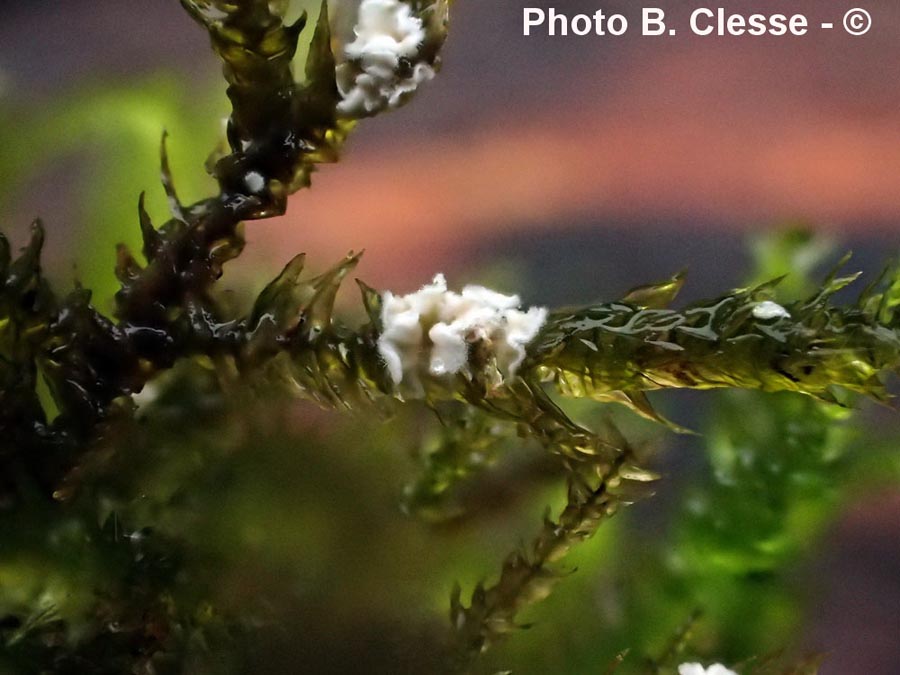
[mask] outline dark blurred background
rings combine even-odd
[[[322,268],[353,248],[367,251],[359,273],[370,285],[407,292],[443,270],[453,284],[487,278],[523,293],[528,303],[571,303],[614,298],[630,286],[689,270],[688,299],[714,294],[740,283],[749,271],[748,240],[764,230],[800,224],[855,254],[852,266],[874,275],[900,248],[900,7],[895,0],[754,2],[753,11],[804,12],[812,22],[835,21],[838,29],[789,38],[701,38],[688,35],[686,16],[701,3],[655,0],[682,29],[676,39],[640,37],[635,2],[607,0],[602,7],[631,18],[632,30],[623,38],[521,36],[523,1],[458,1],[454,7],[443,72],[405,110],[364,123],[352,139],[342,164],[322,168],[312,190],[295,196],[285,217],[247,226],[248,250],[226,276],[226,285],[261,284],[298,250]],[[155,160],[160,130],[169,127],[176,177],[187,199],[212,189],[201,163],[220,135],[217,119],[227,114],[218,68],[202,30],[187,19],[176,0],[124,3],[118,0],[30,0],[0,3],[0,107],[8,145],[2,161],[4,228],[20,236],[32,217],[40,215],[48,226],[51,276],[65,284],[75,277],[98,289],[97,302],[108,302],[113,287],[112,244],[135,239],[136,194],[148,190],[159,221],[165,219]],[[825,675],[900,673],[900,495],[896,492],[870,497],[842,519],[814,567],[827,580],[805,643],[828,647]],[[874,29],[854,38],[839,30],[841,16],[857,3],[873,14]],[[599,3],[571,0],[556,5],[566,13],[593,12]],[[716,6],[747,11],[747,2],[721,0]],[[897,416],[883,415],[879,422],[896,430]]]

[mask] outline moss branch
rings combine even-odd
[[[460,587],[454,589],[451,601],[451,622],[455,648],[462,670],[475,658],[512,632],[520,628],[516,618],[527,607],[547,597],[563,574],[558,566],[575,546],[593,536],[602,523],[615,514],[620,507],[650,493],[649,485],[657,476],[636,467],[632,450],[614,430],[609,431],[616,436],[615,444],[623,448],[610,464],[600,463],[570,471],[566,505],[556,522],[547,517],[541,530],[528,551],[515,551],[504,562],[497,582],[488,588],[481,583],[475,588],[468,608],[462,604]]]
[[[220,186],[219,194],[189,206],[180,204],[170,172],[163,139],[161,160],[163,181],[174,217],[156,230],[140,199],[138,211],[146,266],[120,245],[115,268],[122,287],[116,297],[116,322],[107,319],[90,305],[90,292],[80,289],[58,300],[43,279],[39,262],[44,230],[36,223],[31,242],[16,263],[10,263],[9,247],[3,239],[3,317],[6,321],[3,376],[11,384],[3,388],[3,399],[15,400],[3,415],[4,430],[16,443],[0,455],[42,456],[38,464],[57,467],[43,472],[51,486],[108,421],[131,408],[126,400],[159,371],[190,354],[227,354],[240,361],[249,335],[247,320],[226,320],[210,294],[226,263],[243,249],[241,222],[284,213],[288,194],[305,185],[316,163],[333,160],[352,123],[337,120],[334,110],[338,99],[326,3],[316,26],[303,84],[295,82],[290,65],[306,18],[287,26],[273,3],[258,1],[235,3],[184,1],[183,6],[208,29],[214,49],[222,59],[233,109],[227,129],[231,152],[216,163],[212,171]],[[35,391],[40,373],[46,380],[60,413],[51,423],[41,410]]]

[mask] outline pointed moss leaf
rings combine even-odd
[[[203,0],[198,1],[194,0],[180,0],[182,6],[193,19],[205,27],[210,25],[215,19],[215,17],[218,13],[214,6],[210,2]]]
[[[382,295],[359,279],[355,279],[360,290],[365,311],[373,327],[380,333],[382,329],[382,321],[381,317],[382,309]]]
[[[330,26],[327,0],[323,0],[315,30],[310,46],[305,69],[305,73],[309,92],[314,96],[319,105],[325,103],[336,104],[339,98],[336,80],[336,63],[331,44],[331,30]]]
[[[18,257],[10,266],[8,275],[7,284],[20,290],[34,281],[40,273],[40,259],[45,239],[45,234],[43,223],[39,220],[35,220],[31,226],[30,239]]]
[[[306,338],[311,341],[315,341],[326,329],[330,325],[337,293],[346,275],[356,267],[363,254],[362,252],[355,254],[351,252],[347,257],[326,273],[311,282],[312,287],[316,290],[305,309],[307,331]]]
[[[853,283],[862,276],[862,272],[857,272],[850,275],[835,278],[826,284],[820,297],[823,298],[834,294]]]
[[[299,316],[301,298],[297,298],[297,289],[300,277],[305,265],[305,254],[299,254],[290,260],[279,275],[263,289],[256,301],[250,316],[250,323],[251,329],[255,329],[266,315],[270,316],[279,328],[286,328],[292,317]]]
[[[881,294],[878,302],[875,316],[878,321],[884,324],[900,329],[900,298],[900,265],[894,271],[888,282],[886,287]]]
[[[657,473],[633,464],[624,464],[618,473],[623,479],[640,482],[655,482],[662,477]]]
[[[160,167],[161,181],[168,200],[169,208],[174,218],[184,223],[188,223],[181,203],[177,194],[170,165],[167,147],[168,132],[164,130],[160,143]]]
[[[750,289],[747,293],[748,296],[755,299],[759,297],[768,297],[771,295],[775,288],[782,284],[789,275],[785,274],[762,282]]]
[[[115,270],[117,279],[124,285],[129,284],[137,278],[142,270],[132,254],[125,244],[119,244],[117,247],[117,260]]]
[[[143,252],[145,259],[149,262],[155,259],[162,247],[163,241],[162,236],[155,228],[145,207],[145,193],[141,191],[138,204],[138,209],[139,221],[143,243]]]
[[[665,282],[636,287],[628,292],[623,298],[623,302],[636,305],[644,308],[659,309],[667,307],[676,297],[685,283],[686,275],[682,271]]]
[[[606,394],[599,394],[592,397],[599,401],[608,400],[624,405],[637,414],[651,421],[661,424],[676,433],[685,434],[694,434],[694,432],[673,422],[654,409],[646,393],[642,391],[617,391]]]

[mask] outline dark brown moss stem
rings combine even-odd
[[[80,288],[59,302],[42,278],[39,262],[44,230],[36,224],[31,243],[13,264],[5,241],[1,280],[7,301],[1,312],[17,324],[1,354],[11,363],[30,364],[25,371],[3,365],[3,397],[20,401],[0,417],[2,435],[16,445],[0,449],[0,459],[29,454],[41,467],[50,488],[119,411],[130,411],[129,395],[140,391],[153,375],[191,354],[224,355],[236,359],[271,357],[275,351],[295,346],[296,341],[283,337],[269,340],[277,349],[246,349],[255,328],[245,319],[228,318],[213,299],[212,290],[226,263],[240,254],[244,245],[241,222],[284,214],[289,193],[307,184],[315,164],[333,160],[350,126],[337,121],[334,111],[338,99],[326,4],[321,8],[303,84],[295,82],[291,65],[306,18],[287,26],[274,3],[258,0],[236,3],[213,0],[182,0],[183,7],[208,30],[214,49],[222,60],[232,111],[227,128],[231,153],[216,162],[211,170],[219,185],[219,194],[189,206],[181,205],[169,169],[163,137],[161,162],[163,182],[174,217],[156,230],[140,198],[138,212],[146,263],[143,267],[125,247],[118,248],[116,271],[122,287],[116,296],[115,321],[107,319],[90,304],[90,292]],[[35,391],[41,377],[46,380],[59,414],[49,425]]]

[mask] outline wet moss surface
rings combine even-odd
[[[206,373],[190,386],[217,400],[227,399],[228,384],[258,385],[314,400],[325,407],[382,412],[407,403],[378,355],[382,297],[360,282],[367,323],[354,329],[333,316],[336,293],[361,256],[352,253],[321,275],[306,278],[304,256],[296,256],[242,315],[218,299],[215,289],[226,265],[243,251],[243,224],[284,214],[289,196],[309,184],[316,165],[335,161],[355,122],[337,115],[338,92],[326,2],[315,25],[284,22],[282,3],[254,0],[237,3],[181,0],[188,13],[207,30],[224,69],[232,109],[227,131],[229,150],[208,163],[220,192],[194,204],[181,204],[169,166],[164,135],[161,145],[162,182],[171,208],[171,220],[156,227],[139,198],[136,216],[143,240],[142,257],[120,246],[114,263],[120,286],[112,319],[93,308],[89,288],[58,294],[46,281],[41,270],[42,225],[35,223],[29,243],[16,258],[0,235],[0,507],[10,523],[19,509],[35,509],[48,518],[70,519],[83,478],[116,454],[110,448],[136,429],[134,396],[178,364],[201,363]],[[517,375],[504,379],[489,346],[472,339],[466,371],[424,380],[423,400],[445,425],[439,448],[428,456],[424,477],[407,493],[409,511],[436,510],[455,484],[481,471],[504,449],[524,438],[550,453],[568,479],[566,502],[556,519],[548,518],[531,545],[507,558],[494,585],[479,584],[465,603],[457,590],[451,602],[452,627],[436,652],[448,670],[468,668],[477,656],[516,628],[520,612],[546,597],[560,576],[559,562],[623,506],[650,494],[656,475],[642,467],[634,449],[611,423],[598,433],[572,420],[550,394],[624,404],[637,414],[683,431],[654,410],[644,392],[669,388],[728,388],[801,393],[837,407],[845,403],[845,391],[886,400],[885,376],[900,367],[900,274],[887,273],[864,290],[855,304],[836,306],[831,297],[855,279],[834,274],[809,299],[786,304],[777,315],[758,315],[755,309],[774,298],[776,283],[732,291],[710,301],[671,309],[683,277],[636,289],[618,301],[552,312]],[[49,664],[61,672],[124,672],[162,657],[173,634],[201,624],[226,633],[226,621],[199,595],[179,608],[172,599],[186,547],[183,541],[131,531],[127,554],[120,548],[116,521],[104,520],[90,554],[121,575],[94,608],[95,630],[83,651],[67,645],[64,621],[44,622],[41,636],[29,643],[26,619],[13,615],[0,621],[23,662]],[[313,32],[302,81],[291,69],[300,35]],[[445,22],[446,6],[412,3],[431,22]],[[435,66],[444,34],[442,29],[423,48],[423,58]]]

